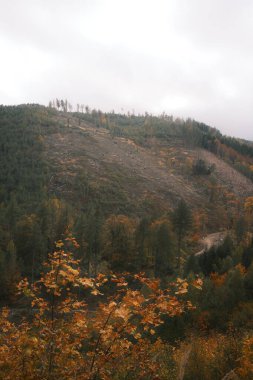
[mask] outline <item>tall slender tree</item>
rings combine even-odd
[[[180,267],[181,255],[181,248],[183,239],[185,235],[190,228],[192,221],[191,211],[184,200],[180,200],[180,201],[177,206],[172,215],[172,221],[174,228],[175,231],[177,235],[177,265],[179,269]]]

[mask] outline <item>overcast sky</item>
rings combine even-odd
[[[38,103],[45,104],[55,97],[67,99],[74,105],[80,103],[106,111],[127,111],[160,113],[164,111],[175,116],[192,118],[218,128],[223,133],[253,140],[253,0],[248,0],[0,0],[0,104]]]

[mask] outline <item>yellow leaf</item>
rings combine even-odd
[[[55,243],[57,248],[62,248],[60,247],[64,246],[64,243],[60,240]]]

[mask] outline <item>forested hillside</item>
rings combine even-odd
[[[164,114],[159,116],[107,113],[79,105],[75,113],[67,102],[57,100],[46,107],[38,105],[0,106],[0,303],[14,310],[26,309],[31,301],[36,313],[30,329],[24,324],[19,335],[13,334],[20,317],[18,311],[8,325],[8,314],[4,308],[0,322],[6,333],[0,340],[5,346],[16,337],[18,350],[24,350],[25,361],[34,354],[25,351],[28,346],[36,353],[35,367],[29,364],[17,379],[53,379],[60,375],[65,379],[75,379],[80,370],[75,362],[82,357],[80,379],[180,379],[221,379],[232,370],[237,378],[250,379],[253,372],[251,359],[253,300],[253,242],[252,238],[253,186],[253,147],[248,142],[222,135],[219,131],[196,121],[178,119]],[[4,364],[17,358],[14,348],[9,355],[0,350],[0,376],[6,376]],[[48,359],[42,359],[48,343],[58,348]],[[203,246],[206,237],[217,232],[215,241]],[[123,368],[113,369],[116,360],[125,360]],[[57,372],[67,358],[69,371]],[[135,372],[133,361],[140,361],[144,367]],[[57,344],[49,333],[49,329],[60,338]],[[94,330],[89,326],[88,319],[94,317]],[[80,338],[77,326],[84,329]],[[126,359],[126,351],[130,348],[131,355]],[[38,338],[45,341],[39,348]],[[149,344],[156,341],[152,352]],[[18,282],[21,295],[17,295]],[[92,358],[87,368],[87,358]]]

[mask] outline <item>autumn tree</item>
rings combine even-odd
[[[10,321],[8,309],[3,308],[0,315],[0,377],[5,379],[50,380],[58,378],[65,380],[93,380],[98,379],[105,380],[123,378],[128,374],[130,378],[142,380],[158,378],[165,379],[162,375],[159,356],[164,348],[162,341],[156,337],[156,329],[163,321],[162,315],[173,317],[182,314],[185,310],[192,309],[191,303],[182,298],[187,291],[188,283],[180,279],[167,290],[160,289],[158,280],[152,280],[139,275],[128,277],[112,275],[108,277],[101,274],[94,278],[82,277],[79,264],[69,249],[79,249],[76,241],[71,236],[62,241],[58,241],[56,251],[49,256],[49,260],[45,265],[45,270],[40,280],[31,285],[24,278],[19,285],[19,292],[30,300],[33,313],[17,324]],[[86,301],[94,297],[95,311],[90,312]],[[105,293],[107,288],[114,289],[114,294],[108,297]],[[198,280],[192,284],[200,289],[202,283]],[[98,297],[100,302],[95,302]]]
[[[192,213],[192,224],[193,234],[192,239],[194,242],[198,242],[200,239],[205,233],[207,221],[208,220],[207,215],[204,210],[200,209],[197,209],[196,211]]]
[[[249,335],[245,337],[243,341],[243,345],[242,354],[239,360],[238,367],[235,372],[239,375],[241,379],[250,380],[253,376],[253,337]]]
[[[134,231],[135,225],[134,221],[126,216],[122,215],[112,215],[107,218],[102,228],[101,235],[101,243],[103,247],[102,255],[110,264],[113,269],[118,269],[122,271],[122,269],[130,269],[133,263],[134,247]]]

